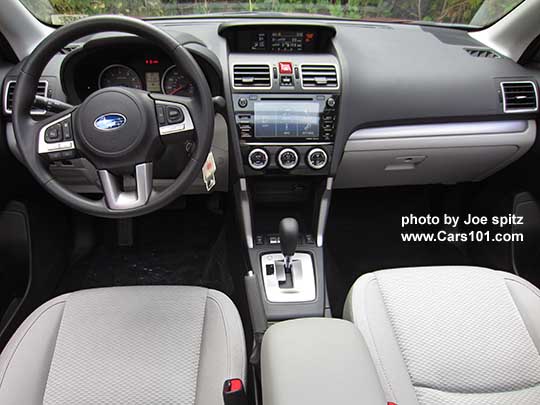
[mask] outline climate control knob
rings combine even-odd
[[[278,153],[277,161],[280,167],[284,169],[289,170],[293,169],[298,163],[299,159],[298,154],[294,149],[290,148],[284,148]]]
[[[308,166],[315,170],[319,170],[325,167],[328,161],[328,156],[325,150],[320,148],[313,148],[308,152],[307,157],[307,162]]]
[[[255,170],[261,170],[265,168],[268,164],[269,160],[268,154],[265,150],[260,148],[255,149],[251,150],[248,156],[248,163],[251,168]]]

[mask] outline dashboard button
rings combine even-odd
[[[326,102],[327,106],[331,108],[335,107],[336,103],[336,100],[334,98],[330,97],[331,98],[328,98]]]
[[[284,75],[289,75],[293,73],[292,63],[290,62],[279,62],[279,72],[281,75],[286,74]]]
[[[238,99],[238,106],[242,108],[243,108],[247,107],[248,103],[248,100],[245,98],[243,97]]]
[[[292,86],[294,85],[292,76],[289,76],[285,75],[280,77],[280,86]]]

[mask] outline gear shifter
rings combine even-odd
[[[286,272],[290,272],[292,269],[292,258],[295,253],[298,241],[299,227],[297,220],[293,218],[283,218],[280,222],[279,230],[281,251],[284,257],[284,267]]]

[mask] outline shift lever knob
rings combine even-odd
[[[283,255],[285,259],[286,264],[290,264],[290,259],[295,253],[298,241],[299,227],[297,220],[293,218],[285,218],[281,220],[279,228],[280,242],[281,250]]]

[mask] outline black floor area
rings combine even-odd
[[[96,234],[98,242],[90,254],[73,264],[60,284],[58,293],[88,288],[133,285],[195,285],[204,286],[220,290],[230,295],[232,291],[232,282],[226,266],[226,238],[224,224],[224,215],[210,211],[201,199],[188,200],[187,206],[181,210],[167,210],[134,219],[135,244],[131,247],[118,247],[115,221],[101,221],[97,226]]]
[[[432,198],[429,188],[415,187],[405,188],[377,188],[358,190],[337,190],[333,192],[331,208],[325,238],[327,267],[326,272],[329,296],[334,316],[341,316],[344,302],[350,288],[356,279],[363,274],[373,271],[398,267],[453,264],[470,264],[466,254],[454,244],[444,243],[403,242],[401,238],[401,217],[408,214],[425,215],[432,211]],[[426,231],[426,227],[408,227],[407,232]]]

